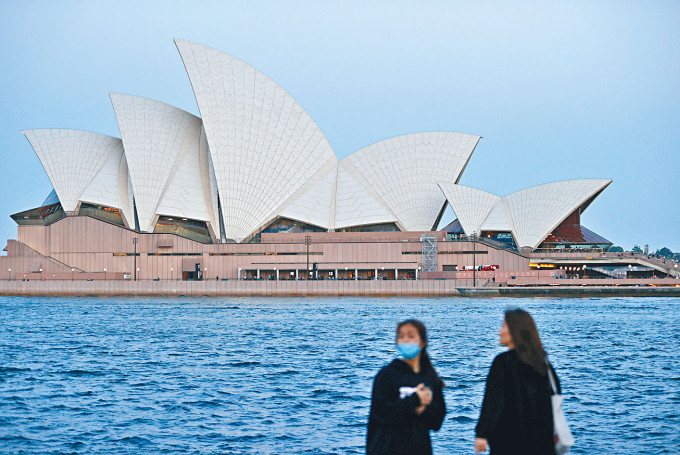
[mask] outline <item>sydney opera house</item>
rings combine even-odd
[[[194,42],[175,40],[200,110],[200,118],[173,106],[137,96],[114,93],[110,96],[121,138],[75,129],[37,129],[23,131],[41,162],[54,188],[41,206],[11,216],[18,225],[18,239],[8,241],[9,278],[19,279],[248,279],[412,279],[423,273],[462,273],[474,266],[490,267],[496,273],[531,270],[532,257],[568,251],[606,250],[612,243],[581,225],[580,215],[612,181],[605,179],[568,180],[536,186],[502,196],[458,184],[481,137],[456,132],[425,132],[402,135],[371,144],[339,160],[319,127],[294,98],[266,75],[233,56]],[[447,204],[454,210],[457,220],[439,229]]]

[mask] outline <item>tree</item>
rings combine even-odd
[[[641,253],[643,252],[639,245],[634,245],[634,246],[631,251],[634,253]]]
[[[666,247],[664,247],[656,251],[655,255],[660,256],[667,257],[671,257],[673,256],[673,252],[668,248]]]
[[[617,253],[624,252],[623,248],[619,246],[612,246],[608,251],[608,252],[612,252]]]

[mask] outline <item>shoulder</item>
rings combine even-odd
[[[398,372],[399,368],[398,362],[402,362],[395,358],[393,361],[381,368],[377,374],[375,379],[377,380],[392,376]]]
[[[499,354],[494,358],[493,363],[494,364],[506,364],[515,361],[517,358],[517,353],[513,350],[508,350],[504,352]]]
[[[491,370],[505,369],[519,360],[517,355],[514,350],[509,350],[504,352],[497,355],[494,359],[491,366]]]

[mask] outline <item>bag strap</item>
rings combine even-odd
[[[557,389],[556,382],[554,377],[552,373],[552,369],[550,364],[549,363],[546,358],[547,374],[549,379],[550,385],[554,395],[558,395],[559,393]]]

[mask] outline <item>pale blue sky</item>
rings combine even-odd
[[[122,92],[160,100],[198,115],[198,110],[186,72],[172,39],[176,37],[205,44],[243,59],[269,76],[291,93],[317,122],[340,158],[379,140],[410,132],[443,130],[483,135],[460,183],[502,195],[545,182],[577,178],[610,178],[614,181],[584,213],[582,224],[629,250],[635,243],[680,250],[680,25],[680,1],[479,1],[288,1],[203,2],[199,1],[0,1],[0,150],[3,162],[0,185],[0,242],[16,236],[16,226],[8,215],[40,205],[52,187],[37,157],[20,131],[35,128],[70,128],[94,131],[120,137],[108,93]],[[442,222],[454,219],[450,209]]]

